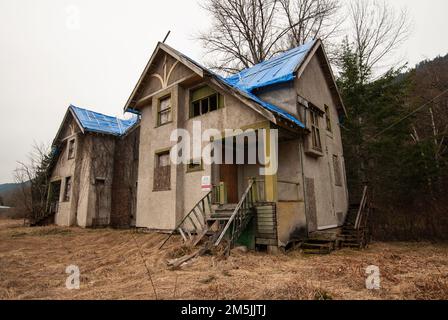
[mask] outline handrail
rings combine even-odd
[[[163,248],[163,247],[173,235],[187,220],[188,218],[189,220],[194,213],[195,215],[195,211],[197,208],[200,209],[200,205],[204,203],[204,201],[212,195],[213,191],[211,191],[200,200],[197,203],[193,208],[182,220],[176,227],[169,235],[161,245],[159,248],[159,250]],[[206,209],[204,208],[203,208],[204,210]]]
[[[230,227],[232,223],[235,219],[239,213],[243,205],[247,200],[248,199],[248,195],[250,195],[255,182],[254,180],[251,180],[248,187],[242,197],[240,201],[234,211],[231,217],[228,221],[221,234],[217,241],[215,242],[215,246],[218,246],[221,242],[225,234]],[[253,203],[253,198],[252,201]]]
[[[354,226],[356,228],[354,229],[359,229],[366,204],[367,204],[367,194],[368,188],[369,187],[365,186],[363,192],[363,194],[359,209],[357,215]]]

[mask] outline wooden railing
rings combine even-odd
[[[167,241],[172,237],[174,233],[179,232],[185,242],[191,242],[194,247],[207,232],[209,228],[207,224],[207,218],[210,217],[213,212],[212,205],[217,204],[226,204],[226,189],[224,183],[221,183],[217,186],[213,186],[212,190],[200,200],[169,235],[165,241],[162,244],[159,249],[163,248]]]
[[[354,225],[354,228],[357,230],[367,222],[369,209],[368,206],[369,199],[368,198],[368,188],[369,187],[365,186],[363,192],[363,194],[360,205]]]
[[[231,230],[229,242],[227,247],[230,248],[233,246],[247,226],[250,220],[253,215],[254,208],[258,198],[257,191],[257,182],[254,180],[250,180],[249,185],[246,190],[236,208],[235,208],[234,212],[224,228],[221,232],[218,238],[215,243],[215,246],[221,245],[220,244],[229,229]]]

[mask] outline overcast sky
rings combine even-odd
[[[123,107],[157,43],[163,39],[168,30],[173,31],[166,43],[200,62],[203,52],[200,43],[194,40],[194,35],[209,25],[209,20],[200,7],[198,0],[166,0],[162,1],[130,0],[0,0],[0,183],[13,182],[12,172],[16,166],[16,161],[24,160],[34,141],[50,143],[55,135],[69,104],[90,108],[96,111],[121,117]],[[412,36],[399,53],[412,65],[424,59],[448,54],[448,38],[445,34],[448,29],[448,0],[388,0],[396,6],[407,6],[414,23]]]

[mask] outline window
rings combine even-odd
[[[342,179],[341,168],[339,158],[337,155],[333,155],[333,166],[335,181],[335,185],[338,186],[342,186]]]
[[[332,132],[331,116],[329,107],[326,104],[325,106],[325,111],[326,127],[327,131]]]
[[[159,100],[158,112],[157,121],[157,125],[160,126],[168,123],[171,122],[171,97],[169,96]]]
[[[74,159],[75,157],[75,139],[73,139],[68,142],[68,157],[69,161],[70,159]]]
[[[322,146],[320,134],[319,123],[319,117],[318,113],[314,110],[310,109],[311,126],[312,142],[312,148],[316,150],[321,152],[322,150]]]
[[[197,117],[213,111],[217,110],[223,106],[223,96],[215,92],[214,90],[207,86],[198,89],[192,90],[190,94],[191,98],[190,111],[190,118]]]
[[[63,201],[65,202],[69,202],[70,200],[71,195],[72,183],[71,177],[67,177],[65,181],[65,187]]]
[[[193,172],[202,171],[203,169],[203,164],[202,159],[192,160],[194,159],[190,160],[188,164],[187,165],[187,172]]]
[[[165,191],[170,190],[171,185],[170,182],[171,170],[170,159],[170,155],[169,151],[167,151],[156,154],[154,174],[154,191]]]

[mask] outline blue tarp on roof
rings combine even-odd
[[[255,89],[279,83],[292,81],[297,67],[304,62],[307,55],[316,42],[316,39],[303,45],[285,52],[277,56],[231,76],[225,80],[233,86],[251,92]]]
[[[107,134],[118,136],[122,136],[123,135],[138,122],[138,117],[136,116],[128,120],[120,119],[115,117],[109,116],[88,110],[84,109],[71,105],[70,108],[74,113],[80,124],[85,131]]]
[[[239,91],[244,95],[270,111],[278,114],[295,123],[301,127],[305,127],[302,122],[292,115],[280,108],[264,101],[251,92],[255,89],[265,87],[270,85],[292,81],[294,79],[296,70],[299,65],[304,62],[306,57],[316,42],[316,39],[303,45],[285,52],[271,59],[258,64],[229,77],[225,78],[220,77],[220,79]]]

